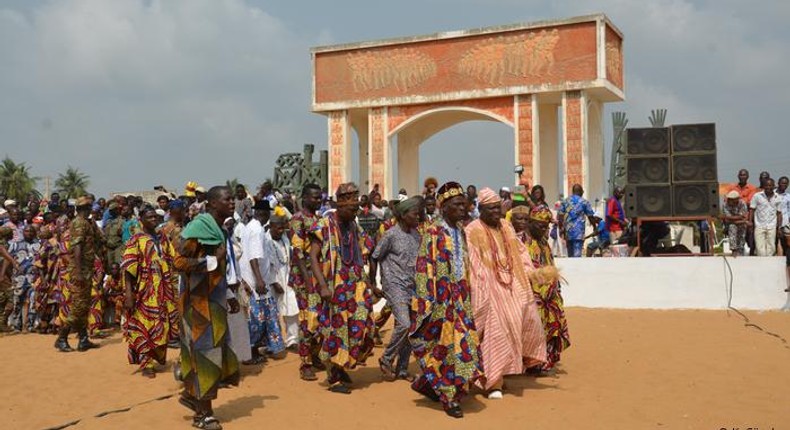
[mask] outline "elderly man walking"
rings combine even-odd
[[[448,182],[437,190],[437,199],[442,215],[426,228],[422,236],[416,264],[416,288],[411,311],[410,340],[422,372],[421,376],[412,383],[412,389],[435,401],[441,402],[446,414],[455,418],[464,417],[460,402],[469,389],[469,385],[483,377],[483,369],[480,361],[479,340],[473,316],[469,278],[469,265],[466,238],[461,224],[467,217],[467,198],[460,183]]]
[[[375,285],[379,263],[382,269],[383,295],[392,309],[395,319],[395,325],[391,339],[379,361],[380,368],[386,381],[392,381],[396,379],[410,379],[408,372],[408,365],[411,349],[408,337],[410,321],[409,309],[414,295],[417,252],[420,244],[420,235],[417,230],[421,219],[422,205],[422,197],[416,196],[399,203],[395,208],[398,225],[388,230],[379,241],[370,261],[370,280]],[[393,369],[393,363],[397,357],[397,367]]]
[[[366,360],[371,355],[373,344],[372,296],[367,275],[364,268],[374,243],[355,221],[359,206],[359,191],[354,183],[343,183],[336,190],[337,211],[328,213],[318,220],[311,230],[310,236],[311,240],[310,258],[312,271],[325,307],[319,318],[322,336],[320,358],[327,367],[329,390],[336,393],[350,394],[352,381],[347,372]]]
[[[488,398],[501,399],[505,375],[523,374],[526,369],[546,363],[546,348],[544,330],[527,272],[533,269],[529,253],[524,245],[518,238],[511,224],[501,219],[501,198],[492,189],[484,188],[478,193],[480,218],[469,224],[465,230],[468,241],[471,270],[471,292],[475,321],[481,340],[481,349],[486,378],[483,388],[488,391]]]

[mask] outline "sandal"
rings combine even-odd
[[[310,367],[305,367],[300,369],[300,377],[302,380],[309,381],[314,381],[318,380],[318,378]]]
[[[329,391],[334,393],[347,394],[351,394],[351,389],[344,383],[340,382],[335,384],[334,384],[328,388]]]
[[[220,425],[219,421],[216,417],[208,415],[203,415],[199,416],[194,417],[192,426],[199,429],[210,430],[222,430],[222,426]]]
[[[463,412],[461,408],[459,403],[455,402],[450,402],[444,406],[445,413],[449,416],[453,418],[463,418]]]
[[[379,366],[384,380],[390,382],[395,381],[397,378],[396,372],[392,369],[391,364],[386,363],[381,357],[379,360]]]
[[[405,380],[409,382],[414,382],[415,378],[415,376],[406,372],[402,372],[404,373],[399,373],[397,376],[398,379]]]
[[[156,373],[154,369],[150,368],[146,368],[141,371],[142,376],[147,378],[152,379],[156,378]]]
[[[242,362],[243,365],[257,365],[262,364],[266,362],[265,357],[261,356],[256,356],[258,357],[253,357],[252,359],[248,360]]]

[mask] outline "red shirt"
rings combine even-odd
[[[747,183],[744,187],[740,187],[740,185],[736,183],[735,185],[730,188],[727,192],[733,191],[737,191],[740,195],[741,199],[748,205],[749,205],[752,198],[755,194],[761,190],[751,184]]]
[[[608,216],[609,217],[623,221],[624,219],[621,218],[620,213],[618,209],[618,200],[613,197],[608,200],[606,214],[607,218],[606,223],[607,230],[611,232],[617,232],[622,231],[622,227],[619,223],[613,222],[609,222]]]

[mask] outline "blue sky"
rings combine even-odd
[[[36,175],[54,177],[70,164],[90,174],[96,194],[164,185],[181,188],[188,179],[211,185],[235,177],[252,186],[272,175],[274,161],[281,152],[299,152],[304,142],[326,147],[325,118],[310,112],[310,73],[309,50],[311,46],[575,16],[598,12],[606,13],[625,35],[626,102],[607,106],[606,135],[611,134],[609,111],[626,110],[632,126],[645,126],[651,108],[669,108],[667,123],[718,122],[720,179],[728,181],[739,167],[769,171],[776,176],[790,173],[786,126],[790,93],[786,73],[790,68],[790,1],[627,1],[433,0],[388,2],[340,1],[331,2],[214,0],[64,0],[56,1],[4,0],[0,7],[0,153],[30,164]],[[503,124],[475,122],[458,125],[433,137],[421,148],[422,174],[498,187],[510,181],[513,164],[512,131]]]

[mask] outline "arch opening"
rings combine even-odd
[[[389,141],[395,175],[392,179],[393,196],[403,187],[410,195],[422,192],[424,180],[431,175],[441,181],[455,180],[467,185],[498,187],[513,184],[513,168],[515,164],[514,143],[514,130],[511,122],[489,112],[468,108],[441,108],[418,115],[404,122],[391,133]]]

